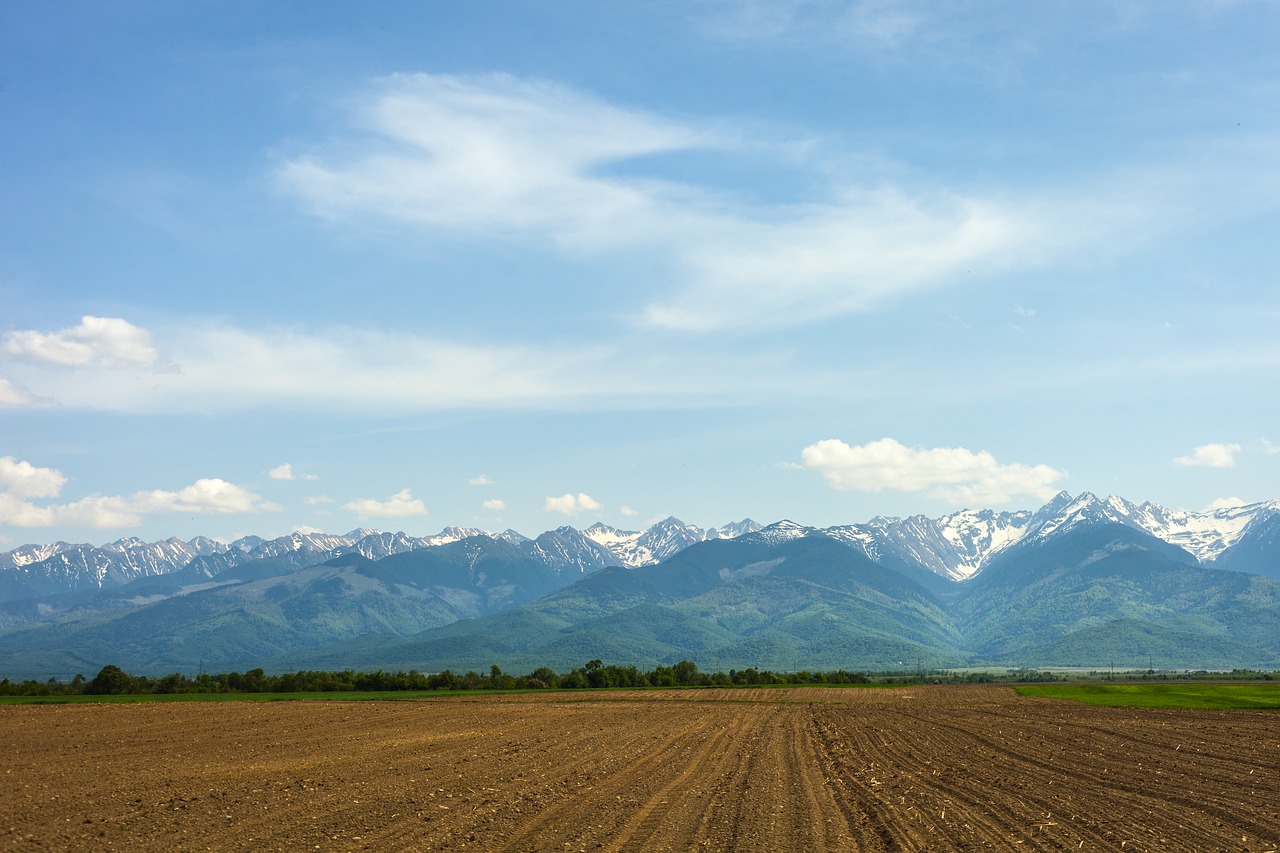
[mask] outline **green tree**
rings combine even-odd
[[[97,695],[121,694],[131,692],[134,685],[134,680],[117,666],[109,664],[103,667],[95,677],[87,685],[84,692]]]

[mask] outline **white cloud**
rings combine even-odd
[[[1036,315],[1035,309],[1019,305],[1014,307],[1013,312],[1020,316],[1030,318]]]
[[[500,499],[489,499],[484,501],[483,502],[483,507],[488,510],[498,511],[503,510],[506,508],[505,502]]]
[[[343,509],[353,512],[362,520],[370,517],[397,518],[428,515],[428,512],[422,500],[413,498],[410,489],[406,488],[392,495],[385,501],[370,499],[359,499],[344,504]]]
[[[1227,468],[1235,466],[1235,454],[1241,450],[1241,445],[1233,443],[1212,443],[1195,448],[1192,453],[1185,456],[1175,458],[1173,462],[1181,466],[1194,467]]]
[[[31,330],[14,331],[7,334],[0,350],[4,355],[29,362],[67,367],[123,368],[128,367],[171,367],[152,343],[150,332],[119,318],[104,318],[85,315],[79,325],[48,333]]]
[[[552,246],[573,255],[623,248],[653,250],[674,268],[674,292],[649,302],[640,315],[653,326],[685,330],[794,324],[866,308],[904,292],[939,286],[960,273],[1027,265],[1051,247],[1070,243],[1088,217],[1055,215],[1046,208],[942,191],[916,192],[885,185],[879,177],[861,185],[825,179],[832,193],[797,204],[755,204],[654,175],[630,178],[608,173],[605,167],[645,155],[695,150],[767,149],[753,130],[679,122],[639,110],[622,108],[560,85],[502,75],[466,76],[396,75],[379,81],[366,109],[354,118],[360,142],[349,141],[342,156],[312,156],[283,163],[277,174],[280,185],[325,219],[401,221],[434,233],[475,234]]]
[[[332,499],[324,495],[314,496],[305,498],[304,503],[314,506],[328,504],[333,502]]]
[[[1228,509],[1240,507],[1246,505],[1246,501],[1238,497],[1234,497],[1218,498],[1203,508],[1203,512],[1212,512],[1222,509]]]
[[[281,506],[264,500],[258,495],[219,478],[201,478],[191,485],[177,492],[160,490],[136,493],[130,500],[139,513],[169,512],[225,514],[280,510]]]
[[[491,485],[495,482],[486,475],[482,474],[470,479],[469,483],[474,486],[480,486]]]
[[[620,513],[624,516],[629,517],[633,517],[638,515],[638,512],[630,507],[625,505],[624,505],[619,508]]]
[[[1280,445],[1275,444],[1266,439],[1261,439],[1260,441],[1264,454],[1271,455],[1280,454]]]
[[[0,484],[5,487],[0,493],[0,523],[21,527],[45,527],[57,525],[74,527],[117,528],[137,526],[144,515],[172,512],[191,514],[219,514],[250,513],[281,510],[279,505],[263,500],[260,496],[219,478],[203,478],[179,491],[156,490],[137,492],[130,496],[91,495],[68,503],[40,505],[30,499],[57,497],[68,478],[53,469],[37,468],[7,457],[0,460]]]
[[[876,492],[886,489],[924,493],[929,496],[962,504],[976,505],[1005,503],[1018,495],[1028,495],[1044,501],[1058,491],[1054,484],[1068,475],[1046,465],[1001,464],[987,451],[974,452],[964,448],[908,448],[890,437],[853,447],[835,438],[820,441],[801,450],[802,467],[820,472],[829,486],[837,489]]]
[[[555,512],[570,516],[586,511],[593,511],[602,509],[602,505],[590,496],[584,493],[575,494],[567,493],[559,497],[549,497],[545,499],[544,511]]]
[[[56,497],[69,479],[56,469],[33,466],[29,462],[16,460],[13,456],[0,457],[0,489],[17,497]]]
[[[318,475],[308,473],[300,474],[295,473],[292,467],[291,463],[284,463],[273,468],[268,471],[268,475],[272,480],[291,481],[296,479],[307,481],[314,481],[319,479]]]

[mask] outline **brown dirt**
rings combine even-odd
[[[908,688],[570,693],[393,702],[168,703],[0,707],[0,845],[28,849],[300,849],[646,850],[1274,850],[1280,847],[1280,716],[1268,713],[1110,709],[1018,697],[1006,688],[929,686]]]

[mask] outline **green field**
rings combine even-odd
[[[1207,683],[1129,683],[1123,684],[1052,684],[1015,686],[1015,691],[1024,696],[1067,699],[1091,704],[1122,707],[1182,708],[1233,710],[1280,710],[1280,683],[1219,684]]]

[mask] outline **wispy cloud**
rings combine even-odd
[[[961,504],[979,505],[1004,503],[1019,495],[1028,495],[1042,500],[1050,497],[1058,490],[1054,484],[1068,475],[1047,465],[1001,464],[987,451],[974,452],[965,448],[909,448],[890,437],[853,447],[837,438],[824,440],[803,448],[801,467],[820,472],[827,484],[836,489],[877,492],[887,489],[910,492],[922,492],[929,496]]]
[[[248,329],[201,321],[149,330],[183,361],[182,372],[156,372],[146,368],[111,369],[89,366],[74,368],[12,363],[28,385],[67,408],[150,413],[231,410],[262,406],[327,409],[355,406],[384,411],[434,411],[460,408],[543,409],[622,406],[683,401],[701,405],[740,391],[755,393],[772,382],[779,392],[796,393],[809,383],[818,388],[825,380],[812,370],[799,380],[779,353],[762,351],[748,356],[730,352],[699,352],[695,358],[675,345],[647,350],[615,341],[607,343],[486,344],[451,341],[411,333],[333,326],[304,331],[293,328]]]
[[[489,499],[482,502],[483,509],[494,511],[500,511],[505,509],[506,507],[505,501],[498,499]]]
[[[1235,456],[1241,449],[1241,445],[1234,443],[1212,443],[1197,447],[1190,454],[1176,458],[1172,461],[1178,465],[1188,467],[1228,468],[1234,467],[1236,463]]]
[[[477,486],[493,485],[494,481],[486,475],[481,474],[469,479],[470,485]]]
[[[362,520],[368,518],[400,518],[416,516],[426,516],[428,512],[422,500],[413,498],[410,489],[406,488],[392,495],[384,501],[372,499],[359,499],[344,504],[343,509],[353,512]]]
[[[555,84],[506,76],[398,75],[380,80],[339,154],[317,153],[282,163],[276,176],[281,186],[317,215],[331,220],[404,222],[436,234],[470,234],[549,245],[573,257],[623,248],[653,250],[673,268],[671,292],[651,296],[638,314],[649,325],[688,331],[795,324],[876,305],[899,294],[940,286],[964,271],[1003,269],[1037,262],[1046,251],[1073,242],[1081,227],[1064,228],[1064,220],[1087,221],[1067,212],[935,187],[918,191],[873,180],[827,181],[833,191],[797,204],[758,204],[664,177],[656,166],[645,177],[625,177],[608,169],[643,155],[709,150],[733,153],[752,134],[721,123],[700,125],[614,105],[593,96]]]
[[[586,511],[594,511],[602,509],[603,505],[590,496],[584,493],[567,493],[558,497],[546,497],[543,511],[560,513],[569,516],[576,515]]]

